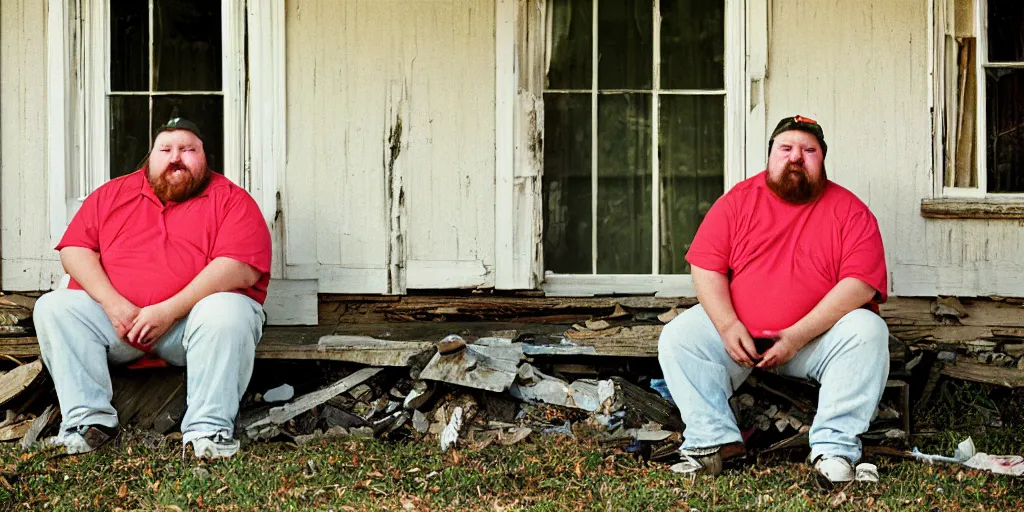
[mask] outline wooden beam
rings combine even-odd
[[[43,367],[41,359],[36,361],[20,366],[1,376],[0,377],[0,406],[17,396],[27,389],[36,379],[42,371]]]
[[[921,203],[921,215],[926,218],[947,219],[1024,219],[1024,204],[1020,203],[981,201],[974,201],[947,199],[924,199]]]
[[[948,365],[942,369],[941,374],[953,378],[994,385],[1016,388],[1024,387],[1024,370],[1012,367],[1001,367],[976,363],[962,362],[953,365]]]

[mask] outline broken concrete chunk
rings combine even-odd
[[[521,378],[509,388],[509,393],[515,397],[530,402],[540,402],[556,405],[581,409],[592,412],[603,411],[607,413],[613,412],[615,392],[614,384],[610,381],[599,381],[592,379],[581,379],[569,384],[562,380],[544,374],[531,365],[527,363],[520,368],[519,374]]]
[[[461,351],[466,347],[467,343],[461,336],[453,334],[449,334],[439,341],[436,345],[437,352],[442,355],[449,355],[457,353]]]
[[[523,356],[522,346],[514,344],[507,346],[482,346],[468,345],[465,349],[450,355],[435,354],[419,375],[420,379],[438,381],[478,389],[500,392],[505,391],[515,379],[519,362]]]
[[[414,410],[412,418],[413,423],[413,427],[418,433],[423,434],[427,433],[430,427],[430,423],[425,414],[418,410]]]
[[[504,446],[509,446],[517,443],[525,439],[533,432],[531,428],[525,427],[515,427],[510,429],[506,432],[500,430],[497,440],[498,443]]]
[[[283,402],[289,400],[294,397],[294,387],[288,384],[283,384],[270,390],[263,394],[263,400],[268,403]]]
[[[347,393],[348,395],[357,400],[369,403],[372,399],[373,391],[368,385],[362,384],[355,387]]]
[[[967,311],[956,297],[937,297],[936,301],[931,304],[931,313],[935,316],[940,317],[947,316],[957,318],[963,318],[968,316]]]

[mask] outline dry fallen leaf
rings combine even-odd
[[[123,483],[120,487],[117,492],[117,497],[122,499],[126,497],[127,495],[127,487],[125,483]]]

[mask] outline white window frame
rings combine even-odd
[[[109,0],[48,0],[47,36],[48,58],[48,148],[47,161],[49,230],[52,244],[57,243],[85,197],[109,179]],[[224,175],[249,191],[259,204],[269,224],[278,214],[279,173],[284,172],[285,156],[285,135],[284,0],[222,0],[222,89],[224,100]],[[245,44],[248,43],[249,63],[245,61]]]
[[[498,0],[497,7],[497,146],[496,219],[497,288],[520,288],[539,287],[551,296],[586,296],[612,294],[652,294],[660,296],[695,296],[692,279],[689,274],[659,274],[657,260],[660,256],[660,239],[653,239],[654,263],[653,274],[558,274],[542,271],[543,228],[540,221],[542,199],[541,178],[537,163],[526,157],[519,124],[525,110],[540,119],[538,131],[543,132],[543,90],[524,91],[518,79],[520,74],[546,75],[546,58],[518,59],[534,68],[526,70],[516,67],[516,52],[544,53],[548,36],[536,26],[524,27],[516,15],[525,9],[546,14],[548,6],[546,0]],[[763,102],[763,89],[767,59],[767,0],[725,0],[725,185],[725,190],[762,169],[764,162],[765,110]],[[658,156],[652,154],[653,196],[656,205],[660,193],[658,181],[659,165]],[[660,17],[659,0],[654,0],[655,18]],[[654,213],[652,223],[658,234],[658,213]],[[660,67],[655,57],[653,65],[656,78]],[[654,125],[651,140],[657,141],[658,131]],[[530,178],[530,187],[524,187],[524,177]],[[660,20],[655,20],[654,31],[660,27]],[[525,226],[520,221],[525,218],[532,221]],[[661,45],[656,32],[654,45]]]
[[[1007,68],[1014,67],[1024,68],[1024,63],[993,63],[988,61],[988,39],[987,0],[972,0],[973,28],[976,40],[975,48],[976,102],[975,132],[977,187],[945,187],[946,172],[956,172],[947,165],[947,160],[955,155],[955,144],[940,127],[934,130],[933,172],[935,195],[944,198],[996,203],[1024,203],[1024,193],[989,193],[987,186],[987,155],[986,68],[993,67]],[[946,36],[954,31],[955,0],[930,0],[929,10],[932,53],[931,71],[933,75],[933,84],[931,102],[933,109],[933,122],[936,127],[949,126],[948,117],[956,113],[955,104],[950,104],[950,99],[956,95],[956,55],[948,55]]]

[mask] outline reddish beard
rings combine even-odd
[[[171,164],[157,176],[151,176],[147,168],[147,178],[153,191],[160,200],[165,203],[169,201],[179,203],[195,197],[203,191],[210,181],[210,171],[204,168],[198,175],[181,164]],[[166,174],[179,169],[185,170],[185,176],[179,183],[170,183]]]
[[[814,201],[823,194],[827,183],[827,174],[823,165],[821,175],[817,180],[812,181],[806,169],[802,166],[788,163],[781,176],[776,179],[768,178],[767,185],[780,199],[792,204],[804,204]]]

